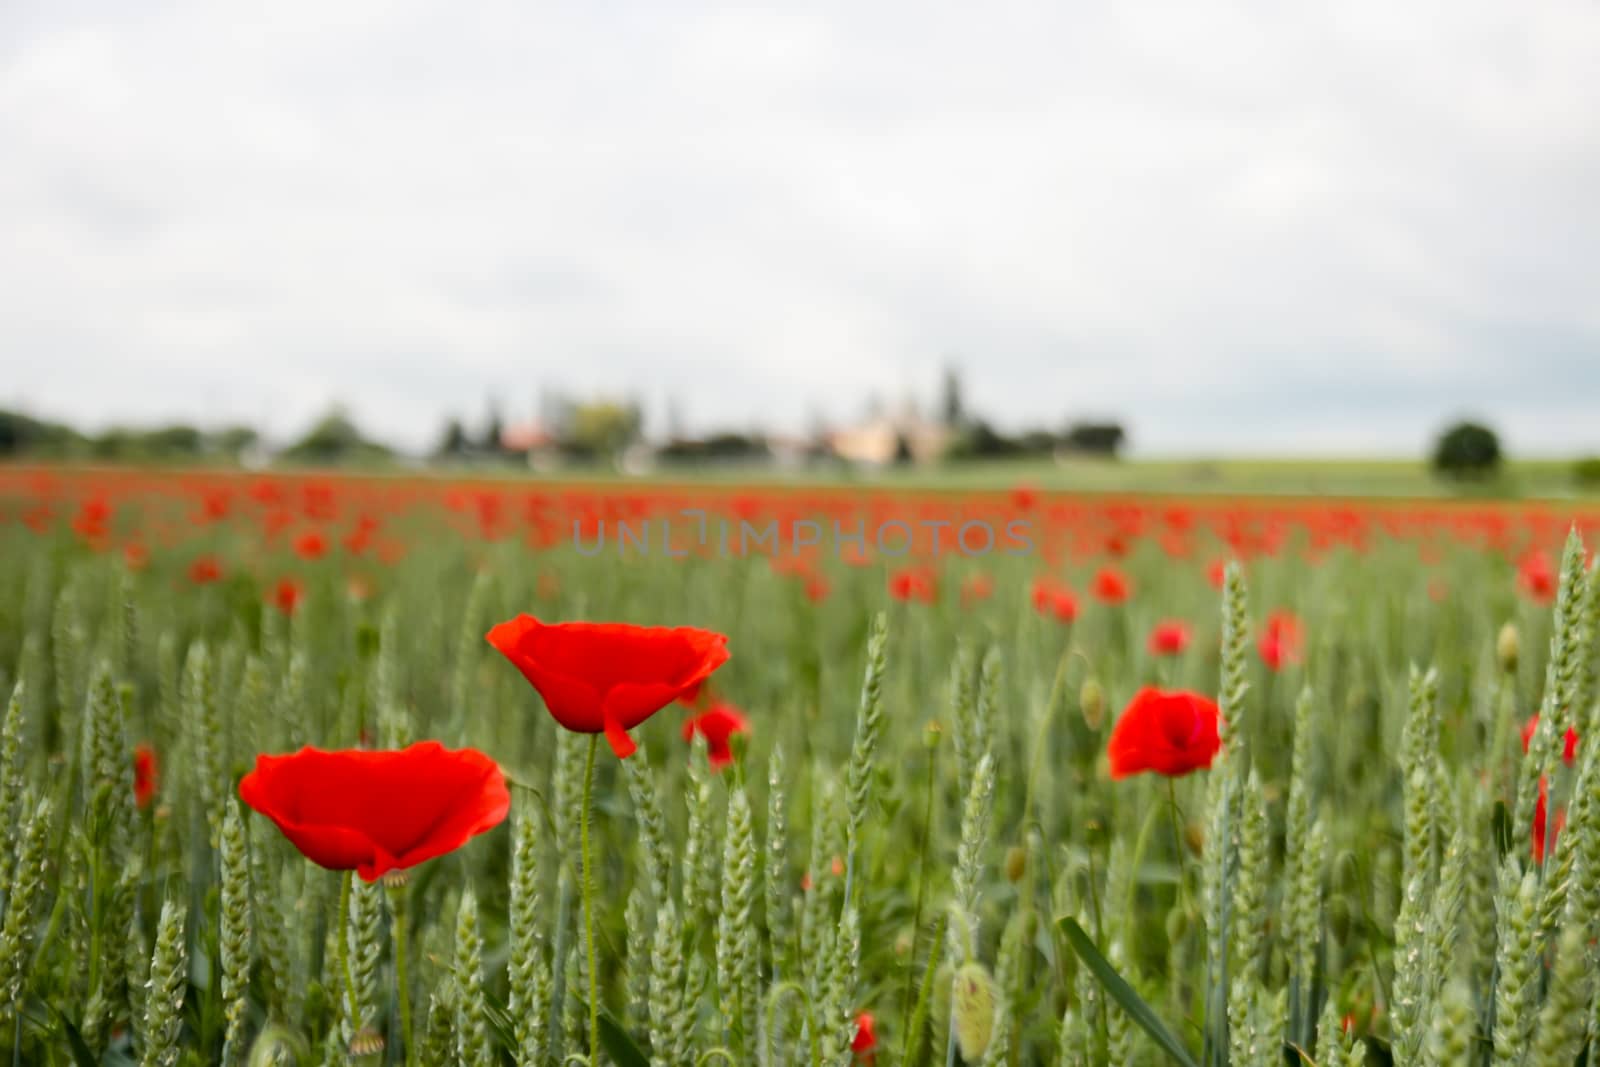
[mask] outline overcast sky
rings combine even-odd
[[[1287,3],[814,2],[784,10],[678,2],[412,4],[390,0],[240,4],[12,1],[0,5],[0,403],[91,425],[172,418],[250,421],[284,437],[338,400],[371,432],[405,446],[427,446],[448,411],[479,419],[492,392],[512,418],[532,411],[539,388],[639,394],[657,430],[673,397],[692,428],[857,417],[873,392],[890,404],[915,391],[931,409],[944,361],[964,367],[969,404],[1008,427],[1104,414],[1125,419],[1140,452],[1414,453],[1449,416],[1482,414],[1523,454],[1600,450],[1600,1]]]

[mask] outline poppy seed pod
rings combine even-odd
[[[1027,851],[1022,845],[1013,845],[1007,850],[1004,861],[1004,870],[1006,878],[1010,883],[1015,884],[1021,881],[1027,869]]]
[[[1514,673],[1518,666],[1520,650],[1520,634],[1514,623],[1508,622],[1503,625],[1498,634],[1496,645],[1497,658],[1502,671],[1508,674]]]
[[[995,1002],[992,980],[986,968],[978,962],[969,962],[958,969],[955,976],[953,993],[954,1021],[957,1040],[962,1059],[970,1063],[978,1062],[986,1052],[992,1038],[994,1026]]]
[[[1085,723],[1091,731],[1098,731],[1103,724],[1105,709],[1105,696],[1102,686],[1094,676],[1089,676],[1082,684],[1079,697],[1080,709]]]

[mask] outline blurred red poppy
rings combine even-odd
[[[323,556],[327,549],[327,542],[321,533],[315,530],[309,530],[299,536],[294,543],[294,551],[302,558],[308,560],[314,560]]]
[[[141,742],[135,746],[133,754],[134,780],[133,790],[136,806],[141,809],[148,808],[158,788],[159,765],[155,751],[151,745]]]
[[[1288,612],[1279,611],[1269,614],[1258,641],[1258,650],[1261,658],[1268,668],[1276,672],[1287,663],[1298,663],[1301,658],[1303,637],[1301,626],[1297,618]]]
[[[302,589],[299,583],[290,578],[284,578],[279,581],[275,587],[272,600],[274,605],[286,616],[293,614],[298,606],[302,597]]]
[[[1095,574],[1092,587],[1094,595],[1103,602],[1110,604],[1122,604],[1129,598],[1132,590],[1131,581],[1121,570],[1113,567],[1104,567]]]
[[[637,747],[626,732],[669,704],[692,693],[729,658],[725,635],[691,627],[648,627],[625,624],[580,622],[548,624],[524,613],[492,628],[486,639],[517,668],[542,697],[550,713],[564,728],[581,733],[604,732],[618,758],[627,758]]]
[[[189,569],[189,578],[194,584],[201,585],[213,583],[219,580],[222,574],[222,567],[215,557],[209,555],[200,557],[194,560]]]
[[[748,720],[737,708],[729,704],[720,702],[714,704],[704,712],[685,721],[682,732],[685,741],[692,741],[696,734],[703,736],[707,741],[708,761],[713,769],[719,770],[733,762],[731,739],[735,734],[746,734],[749,730]]]
[[[1539,602],[1546,603],[1553,600],[1557,591],[1558,579],[1550,555],[1542,550],[1534,550],[1524,556],[1519,566],[1518,577],[1518,584],[1530,597]]]
[[[889,580],[889,592],[894,599],[907,602],[914,601],[933,604],[937,596],[937,584],[932,575],[923,568],[905,568],[894,573]]]
[[[1545,857],[1548,801],[1548,787],[1547,780],[1541,776],[1531,832],[1531,851],[1534,862],[1542,863]],[[1550,847],[1554,848],[1554,840],[1564,830],[1566,817],[1565,810],[1561,809],[1556,814],[1554,831],[1551,835]]]
[[[869,1064],[875,1063],[875,1050],[877,1043],[875,1032],[875,1018],[870,1011],[861,1011],[855,1019],[856,1029],[850,1048],[857,1057]]]
[[[1185,775],[1195,770],[1210,767],[1220,747],[1217,704],[1207,698],[1189,691],[1166,691],[1147,686],[1136,694],[1114,726],[1108,745],[1111,778],[1118,779],[1148,771],[1172,777]]]
[[[334,870],[355,870],[365,882],[373,882],[389,870],[406,869],[455,850],[472,837],[498,825],[509,812],[510,796],[498,765],[476,749],[451,750],[430,739],[399,750],[321,750],[308,746],[290,755],[257,755],[255,768],[240,781],[239,795],[248,806],[271,819],[298,850],[317,865]]]
[[[1574,728],[1569,727],[1565,734],[1562,759],[1566,765],[1571,766],[1574,762],[1579,742],[1579,736]],[[1536,713],[1525,722],[1521,732],[1521,742],[1524,755],[1528,750],[1531,740],[1540,720],[1540,716]]]
[[[1041,615],[1055,618],[1058,622],[1069,623],[1075,620],[1078,614],[1078,604],[1076,596],[1070,588],[1059,584],[1050,576],[1040,576],[1034,580],[1031,591],[1031,599],[1035,611]]]
[[[980,572],[970,576],[962,583],[960,593],[962,605],[968,605],[987,600],[993,595],[994,587],[993,579],[987,574]]]
[[[1189,624],[1183,620],[1169,619],[1158,622],[1149,635],[1148,646],[1150,653],[1157,656],[1175,656],[1180,654],[1186,649],[1191,637],[1191,630]]]

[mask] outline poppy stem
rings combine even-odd
[[[1174,846],[1174,859],[1177,870],[1177,881],[1179,901],[1186,915],[1189,911],[1186,882],[1186,869],[1180,824],[1181,815],[1177,800],[1175,779],[1169,777],[1166,782],[1171,816]]]
[[[589,1046],[591,1062],[595,1062],[599,1054],[599,1009],[597,962],[594,935],[593,910],[594,882],[591,840],[592,792],[597,750],[601,735],[596,733],[591,735],[585,766],[581,811],[581,836],[582,890],[589,988]]]
[[[408,920],[405,882],[388,886],[395,946],[396,981],[405,1063],[409,1064],[413,1062],[412,1022],[408,978],[407,962]]]
[[[339,928],[339,952],[346,994],[346,1008],[349,1018],[350,1034],[354,1036],[360,1025],[360,1015],[349,951],[349,919],[354,872],[346,869],[341,880]]]

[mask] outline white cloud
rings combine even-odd
[[[1590,412],[1600,400],[1600,204],[1592,195],[1599,165],[1600,7],[1578,0],[1514,8],[1499,4],[1191,5],[1002,4],[985,9],[889,4],[772,8],[284,3],[235,13],[207,3],[0,11],[0,351],[4,396],[74,419],[248,418],[284,435],[339,398],[376,432],[421,446],[449,411],[476,417],[490,389],[526,410],[540,385],[676,396],[700,425],[854,414],[871,391],[891,399],[914,387],[930,402],[940,361],[960,355],[975,404],[1013,423],[1091,413],[1126,417],[1140,446],[1155,450],[1414,450],[1440,420],[1466,409],[1503,421],[1515,448],[1600,448]]]

